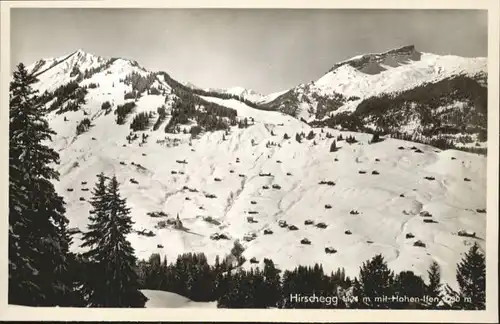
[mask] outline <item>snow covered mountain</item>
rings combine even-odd
[[[457,144],[457,136],[484,137],[486,132],[487,72],[487,58],[467,58],[449,55],[438,55],[420,52],[413,46],[406,46],[378,54],[360,55],[336,64],[323,76],[316,81],[299,85],[266,104],[267,106],[316,124],[353,128],[378,130],[384,133],[402,132],[406,135],[415,135],[430,138],[435,135],[444,135]],[[350,116],[349,121],[360,124],[356,127],[345,122],[345,116]]]
[[[211,92],[217,92],[221,94],[225,94],[233,96],[241,99],[241,100],[250,102],[259,105],[264,105],[272,101],[278,97],[289,91],[290,90],[286,90],[265,95],[259,93],[253,90],[237,86],[232,88],[224,89],[206,89],[206,91]]]
[[[211,91],[216,92],[223,94],[227,94],[231,95],[256,103],[261,101],[265,96],[250,89],[247,89],[242,87],[236,86],[237,87],[233,87],[225,89],[207,89],[207,91]]]
[[[154,252],[173,260],[182,252],[204,252],[210,261],[229,253],[236,239],[242,242],[247,260],[256,257],[257,264],[244,263],[242,267],[261,266],[263,258],[271,258],[281,270],[321,262],[326,272],[343,266],[349,276],[357,276],[361,263],[381,252],[394,271],[411,270],[425,278],[429,264],[434,260],[442,265],[442,277],[445,282],[455,285],[455,264],[475,240],[484,248],[486,216],[486,156],[452,150],[443,150],[427,145],[387,137],[377,143],[369,143],[373,135],[305,123],[284,112],[297,101],[300,109],[299,117],[318,116],[319,102],[338,103],[337,110],[355,112],[364,101],[388,93],[394,94],[393,100],[406,91],[461,75],[484,82],[485,60],[444,57],[409,50],[404,56],[402,50],[360,57],[339,63],[317,82],[295,88],[262,105],[232,97],[237,93],[224,94],[197,89],[177,81],[165,72],[149,72],[134,61],[117,58],[103,58],[79,51],[54,59],[40,60],[27,68],[39,78],[37,85],[47,106],[50,125],[57,133],[51,144],[60,154],[61,162],[58,168],[62,178],[55,185],[67,202],[67,216],[76,234],[72,248],[80,251],[80,229],[85,231],[90,209],[88,201],[98,173],[115,174],[120,182],[122,194],[131,208],[135,231],[129,237],[139,258],[147,258]],[[448,109],[465,108],[464,99]],[[344,140],[349,136],[355,136],[357,141],[350,144]],[[336,254],[324,253],[327,247],[335,248]],[[454,87],[457,98],[468,97],[458,92]],[[300,244],[306,237],[312,244]],[[335,139],[337,150],[330,150]],[[174,222],[178,214],[182,224]],[[280,104],[278,112],[271,106]]]

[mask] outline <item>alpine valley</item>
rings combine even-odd
[[[327,273],[343,266],[347,275],[356,276],[362,263],[380,252],[394,271],[410,270],[424,278],[432,260],[441,265],[443,281],[456,288],[455,265],[475,241],[485,249],[486,217],[487,59],[461,57],[420,52],[412,45],[381,53],[361,55],[335,64],[316,80],[278,93],[265,95],[239,87],[227,89],[203,89],[177,80],[166,72],[149,71],[133,60],[99,57],[80,50],[65,56],[35,62],[27,68],[39,81],[35,85],[45,105],[50,126],[56,133],[48,144],[60,154],[60,181],[55,182],[56,189],[64,198],[74,238],[71,249],[81,252],[81,232],[86,230],[90,208],[89,199],[98,174],[117,175],[121,192],[131,210],[135,230],[128,237],[139,259],[146,259],[154,252],[173,260],[184,252],[204,252],[210,262],[230,254],[236,240],[241,243],[246,261],[238,267],[263,267],[263,258],[271,258],[280,270],[320,263]]]

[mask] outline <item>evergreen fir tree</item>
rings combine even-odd
[[[479,249],[479,245],[475,242],[468,252],[457,266],[456,276],[459,286],[459,292],[457,293],[452,290],[449,286],[447,288],[448,292],[460,298],[460,301],[455,305],[451,305],[455,308],[474,310],[484,310],[485,308],[486,271],[485,256]]]
[[[91,122],[90,119],[86,118],[85,118],[77,125],[76,130],[76,134],[79,135],[84,132],[88,130],[91,126]]]
[[[380,137],[378,132],[374,133],[370,142],[372,144],[379,142],[380,142]]]
[[[111,103],[109,101],[105,101],[103,104],[102,102],[101,109],[106,110],[111,108]]]
[[[118,182],[114,176],[106,188],[104,175],[100,173],[91,202],[95,213],[89,217],[90,222],[87,233],[85,233],[82,247],[90,247],[89,251],[85,253],[91,263],[90,270],[90,275],[85,285],[89,305],[93,307],[143,307],[146,299],[139,290],[139,282],[137,273],[135,271],[136,259],[132,246],[125,236],[131,232],[133,224],[129,215],[130,211],[126,205],[126,200],[120,197]]]
[[[428,270],[429,283],[426,287],[426,295],[431,297],[432,301],[427,306],[427,308],[436,309],[439,303],[439,302],[433,300],[438,299],[439,301],[442,297],[441,288],[441,279],[440,268],[437,262],[433,261]]]
[[[363,263],[363,265],[360,269],[359,281],[362,305],[362,308],[389,308],[390,304],[385,301],[376,300],[376,297],[382,298],[385,296],[393,296],[393,290],[394,274],[388,267],[383,257],[379,254],[374,257],[369,261]],[[365,302],[362,297],[368,297]]]
[[[479,129],[478,137],[478,141],[483,142],[487,141],[487,131],[485,129],[481,129],[480,131]]]
[[[279,308],[291,308],[293,307],[295,303],[290,299],[291,294],[295,293],[296,289],[295,283],[294,276],[290,270],[285,270],[283,275],[281,288],[282,296],[282,297],[279,303]]]
[[[133,223],[130,217],[130,210],[126,205],[126,200],[121,197],[119,191],[119,185],[115,175],[111,180],[108,186],[110,223],[107,224],[104,240],[104,248],[102,250],[110,261],[111,268],[105,270],[112,270],[113,276],[107,278],[112,294],[112,306],[117,307],[143,307],[147,298],[138,290],[138,278],[135,271],[136,259],[133,248],[125,236],[131,232]]]
[[[279,273],[274,264],[272,260],[268,259],[264,259],[264,264],[265,264],[263,272],[264,282],[264,288],[257,297],[258,299],[262,301],[265,307],[277,307],[281,297],[281,286],[280,277]]]
[[[335,152],[337,151],[336,142],[335,140],[334,140],[331,145],[330,148],[330,152]]]
[[[9,303],[36,306],[66,306],[74,300],[69,295],[74,289],[69,260],[70,256],[69,252],[70,238],[67,232],[68,221],[65,215],[64,201],[56,192],[52,180],[58,180],[59,174],[49,165],[59,163],[59,154],[42,143],[55,135],[44,118],[45,109],[41,106],[37,92],[30,86],[37,81],[35,77],[29,74],[22,63],[17,66],[10,87],[9,158]]]
[[[422,309],[424,305],[421,302],[426,292],[426,287],[424,282],[421,277],[417,276],[416,277],[412,271],[403,271],[395,277],[394,288],[396,295],[403,299],[393,302],[391,308],[400,308],[398,309],[407,308]],[[414,301],[407,301],[407,299],[411,299],[412,297]]]
[[[353,299],[351,303],[347,306],[350,308],[361,308],[364,306],[362,302],[361,295],[362,297],[362,290],[361,285],[357,278],[355,277],[352,284],[352,295]]]
[[[97,247],[104,243],[104,236],[105,234],[103,230],[109,221],[108,207],[107,205],[109,200],[107,195],[106,186],[106,176],[102,173],[97,176],[98,180],[92,194],[90,202],[93,208],[89,216],[88,232],[83,233],[82,240],[83,242],[82,247],[87,247],[94,248],[83,254],[83,258],[86,260],[86,269],[87,275],[83,287],[84,294],[86,299],[91,306],[103,306],[104,302],[100,303],[96,298],[105,293],[105,278],[101,272],[97,262],[103,259]],[[102,289],[102,292],[95,289]]]
[[[130,128],[134,131],[145,130],[149,127],[150,121],[151,116],[146,112],[141,112],[134,116],[134,117],[130,125]]]
[[[251,287],[248,300],[246,306],[250,308],[258,308],[260,309],[268,307],[267,301],[264,297],[267,291],[268,286],[266,284],[264,275],[261,269],[257,268],[251,268],[250,273],[248,277],[248,282],[247,284]],[[274,292],[273,296],[277,296],[277,292]]]
[[[93,207],[89,216],[88,232],[83,233],[82,238],[83,242],[82,247],[89,247],[96,246],[102,243],[102,238],[103,232],[100,230],[106,225],[108,214],[107,205],[109,200],[106,189],[106,176],[102,173],[97,175],[98,180],[92,194],[90,201],[91,206]],[[84,257],[92,259],[96,257],[98,252],[97,250],[92,250],[84,254]]]
[[[241,270],[233,274],[229,271],[224,275],[221,284],[224,288],[217,301],[217,308],[235,308],[239,307],[239,300],[243,294],[243,290],[238,290],[242,279]]]
[[[217,255],[215,260],[215,264],[213,269],[214,275],[213,299],[211,300],[219,300],[221,296],[225,294],[226,288],[226,283],[224,279],[224,273],[227,269],[225,268],[225,264],[220,262],[220,259],[218,255]]]

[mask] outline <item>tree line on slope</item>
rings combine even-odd
[[[455,146],[456,139],[452,136],[460,133],[471,134],[477,134],[479,141],[487,141],[487,88],[480,85],[478,81],[463,75],[452,77],[435,83],[426,83],[411,89],[392,94],[383,94],[364,99],[352,113],[346,112],[334,115],[325,120],[312,122],[316,126],[341,127],[348,130],[372,133],[376,131],[393,137],[431,145],[443,149],[455,149],[475,153],[486,154],[486,149],[474,147]],[[422,129],[418,134],[408,134],[401,131],[401,126],[410,123],[415,120],[419,121]],[[457,102],[465,103],[460,107],[444,108],[453,106]],[[367,123],[373,124],[377,130],[366,127]]]
[[[163,130],[167,133],[175,133],[180,131],[179,125],[190,125],[193,121],[197,123],[196,127],[189,132],[192,134],[197,134],[203,130],[210,131],[227,129],[231,126],[237,125],[236,118],[237,114],[236,110],[219,105],[205,100],[196,95],[191,89],[179,83],[163,72],[155,73],[151,73],[144,76],[139,73],[133,72],[125,77],[122,81],[126,84],[131,85],[132,91],[125,94],[125,99],[137,99],[140,94],[147,90],[149,94],[160,94],[160,91],[165,91],[160,84],[156,89],[151,85],[157,80],[157,76],[163,76],[166,81],[172,88],[174,93],[177,97],[172,106],[171,113],[171,118]],[[160,107],[158,110],[159,115],[157,121],[153,124],[153,129],[157,130],[166,118],[166,112],[165,107]],[[119,124],[124,124],[124,117],[132,111],[128,111],[123,114],[119,114]],[[143,129],[150,125],[144,126],[146,120],[142,119],[137,128],[134,123],[134,128]],[[137,116],[135,118],[142,118]]]
[[[141,112],[137,114],[136,114],[132,120],[130,127],[133,131],[139,131],[146,130],[150,125],[150,121],[153,117],[153,113],[152,112],[146,113],[148,112]]]
[[[116,107],[115,114],[117,115],[116,122],[119,126],[125,124],[127,116],[132,113],[135,107],[136,107],[136,103],[134,102],[127,102],[125,103]]]
[[[133,72],[126,76],[122,81],[126,84],[132,86],[132,91],[125,94],[125,99],[135,99],[139,97],[145,90],[150,94],[159,94],[161,89],[154,88],[152,85],[156,80],[156,73],[149,73],[145,76],[144,76],[137,72],[133,71]]]
[[[56,98],[49,108],[49,112],[58,109],[57,113],[62,113],[66,111],[77,111],[85,102],[85,97],[88,92],[86,88],[94,88],[98,86],[94,83],[91,83],[87,86],[81,86],[79,83],[85,79],[91,78],[95,74],[103,71],[111,66],[118,58],[111,58],[104,63],[96,67],[87,68],[83,72],[75,65],[70,72],[70,77],[76,77],[75,79],[66,84],[60,86],[55,90],[51,92],[49,91],[45,91],[39,97],[43,105]],[[66,106],[61,106],[66,102],[67,102]],[[37,72],[35,68],[34,72]]]
[[[213,97],[221,99],[234,99],[239,101],[243,103],[252,108],[262,110],[272,110],[262,105],[257,104],[242,97],[233,94],[217,92],[218,91],[208,91],[201,89],[191,88],[179,82],[174,79],[167,73],[162,71],[157,73],[157,75],[163,75],[164,79],[173,89],[177,89],[179,91],[189,92],[196,95],[201,96]]]
[[[378,128],[374,129],[365,126],[362,120],[358,118],[355,114],[343,113],[339,113],[325,121],[317,122],[312,122],[310,126],[317,127],[327,127],[334,128],[339,126],[345,130],[390,136],[391,138],[429,145],[444,150],[453,149],[471,153],[487,155],[487,148],[456,145],[456,142],[463,142],[463,135],[457,138],[444,134],[435,134],[430,137],[425,135],[416,133],[412,134],[405,133],[398,129],[396,129],[389,131]],[[481,129],[478,133],[478,141],[486,141],[486,133]]]
[[[46,90],[40,97],[41,101],[45,104],[52,100],[55,96],[56,100],[49,106],[49,111],[60,109],[56,112],[59,114],[68,111],[77,111],[82,105],[86,103],[85,98],[86,94],[88,93],[87,88],[94,88],[98,86],[94,83],[91,83],[87,86],[81,86],[80,82],[91,77],[95,74],[103,71],[111,66],[118,58],[112,58],[97,67],[86,68],[83,72],[76,66],[73,67],[70,73],[70,77],[76,77],[75,79],[66,84],[60,86],[52,92]],[[62,105],[66,102],[66,106]]]
[[[79,73],[82,75],[81,80],[90,78],[94,75],[103,71],[109,68],[118,58],[111,58],[104,63],[99,65],[100,66],[87,68],[82,72]]]
[[[59,173],[51,166],[60,162],[58,153],[44,144],[55,134],[48,125],[36,93],[30,86],[37,80],[28,74],[24,66],[20,64],[10,85],[9,172],[9,304],[36,306],[110,307],[144,307],[147,298],[138,290],[142,287],[168,288],[196,299],[217,298],[219,307],[306,307],[310,304],[286,299],[289,294],[306,292],[321,294],[332,293],[331,289],[337,287],[346,289],[350,284],[355,296],[366,296],[374,298],[347,304],[359,308],[373,308],[388,307],[386,302],[376,301],[375,297],[391,293],[397,294],[408,293],[437,287],[440,281],[437,270],[431,270],[431,284],[422,286],[422,278],[409,273],[394,275],[380,255],[361,266],[359,278],[349,279],[340,270],[328,277],[318,264],[314,268],[302,267],[284,273],[281,279],[271,260],[266,260],[264,271],[254,269],[247,271],[220,264],[212,267],[206,263],[206,256],[182,255],[173,266],[164,261],[160,268],[157,256],[146,265],[137,262],[133,248],[125,236],[133,230],[130,212],[125,199],[121,197],[116,177],[109,178],[99,173],[92,195],[88,229],[83,234],[83,246],[88,250],[80,255],[69,251],[72,239],[69,232],[64,200],[57,193],[51,181],[58,181]],[[485,297],[485,258],[475,243],[457,268],[457,279],[460,289],[455,291],[448,287],[448,292],[460,298],[448,307],[463,309],[484,309]],[[245,260],[238,258],[238,267]]]
[[[265,108],[271,110],[278,110],[286,114],[297,118],[301,110],[301,104],[306,103],[311,107],[308,111],[311,115],[314,115],[316,120],[321,120],[330,112],[335,111],[349,101],[359,100],[359,97],[353,96],[348,97],[336,92],[334,92],[328,95],[320,95],[313,91],[310,91],[310,85],[306,85],[297,90],[293,89],[282,94],[270,102],[261,105],[261,108]],[[306,94],[310,94],[310,99],[308,95],[301,95],[302,92]],[[311,108],[315,106],[315,109]],[[301,118],[302,121],[306,121]]]
[[[204,100],[188,91],[179,88],[174,89],[174,94],[178,97],[173,104],[171,112],[171,118],[164,129],[166,133],[173,133],[178,125],[185,125],[190,124],[191,120],[196,121],[197,125],[206,131],[223,130],[228,128],[237,124],[236,118],[237,114],[236,110],[229,108]]]
[[[85,87],[81,87],[77,81],[71,81],[68,83],[60,86],[52,92],[45,91],[41,98],[43,104],[47,103],[51,100],[55,99],[51,104],[48,109],[50,111],[58,110],[56,112],[58,115],[67,111],[76,111],[80,109],[80,107],[86,103],[85,97],[88,92]]]

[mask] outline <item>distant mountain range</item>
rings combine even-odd
[[[324,125],[360,131],[376,131],[406,138],[433,140],[444,138],[455,145],[466,146],[477,140],[485,141],[487,130],[487,58],[469,58],[447,55],[438,55],[416,51],[415,46],[406,46],[382,53],[359,55],[336,64],[324,75],[317,80],[298,85],[291,89],[267,95],[260,94],[252,90],[241,87],[234,87],[226,89],[202,89],[190,83],[179,83],[164,72],[150,72],[140,66],[136,61],[112,58],[102,58],[79,50],[69,55],[56,58],[41,60],[31,65],[30,70],[40,78],[39,90],[50,91],[78,79],[78,72],[91,71],[78,80],[80,85],[91,83],[92,77],[96,72],[104,73],[106,79],[118,83],[128,74],[137,73],[143,77],[148,76],[168,93],[173,89],[180,89],[198,96],[207,95],[239,100],[256,109],[277,110],[314,125]]]

